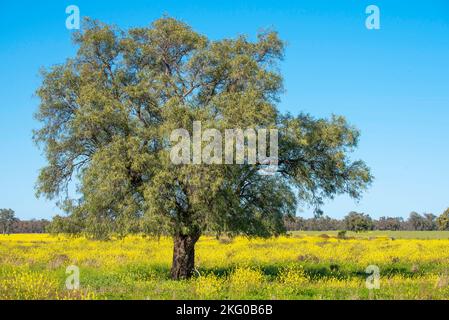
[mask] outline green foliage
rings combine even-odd
[[[428,231],[435,230],[437,229],[437,225],[436,216],[430,213],[425,213],[421,215],[415,212],[411,212],[409,217],[407,221],[410,225],[413,230],[422,231]]]
[[[375,223],[375,228],[379,230],[389,230],[394,231],[401,230],[402,226],[404,223],[403,218],[397,217],[396,218],[392,217],[382,217],[377,221]]]
[[[15,216],[15,212],[13,210],[9,209],[0,209],[0,231],[4,234],[10,234],[14,223],[18,220]]]
[[[437,219],[437,223],[439,231],[440,230],[449,230],[449,208],[447,209],[446,209],[444,213],[442,213]]]
[[[338,231],[337,237],[340,239],[346,239],[346,237],[347,231],[345,230],[340,230],[342,231]]]
[[[346,226],[347,230],[357,232],[367,231],[372,229],[373,227],[373,223],[371,218],[367,214],[354,212],[350,212],[344,219]]]
[[[363,161],[352,161],[348,155],[357,145],[359,134],[343,117],[335,116],[330,119],[316,119],[308,115],[281,115],[276,107],[282,88],[282,78],[276,64],[283,56],[283,43],[275,32],[264,32],[258,35],[257,41],[251,42],[245,37],[212,41],[176,19],[164,17],[146,28],[136,28],[124,31],[97,21],[87,20],[82,32],[76,35],[75,42],[79,47],[76,57],[43,72],[43,82],[37,93],[41,101],[36,117],[42,125],[34,134],[35,141],[43,146],[49,164],[41,170],[37,185],[37,193],[53,199],[64,195],[72,179],[76,178],[80,199],[62,199],[69,217],[55,219],[52,230],[76,233],[84,232],[98,238],[106,238],[111,234],[123,235],[140,232],[148,234],[200,234],[206,232],[232,235],[239,234],[267,236],[284,232],[283,216],[294,215],[297,204],[310,204],[318,208],[326,198],[345,193],[357,199],[373,179]],[[173,129],[186,128],[191,134],[193,121],[202,121],[203,128],[212,127],[221,130],[229,128],[279,128],[279,172],[273,176],[259,175],[260,165],[173,165],[169,157],[169,135]]]

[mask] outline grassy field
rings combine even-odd
[[[201,238],[197,246],[197,275],[189,280],[176,282],[169,279],[169,270],[172,252],[172,240],[164,238],[158,240],[135,237],[105,242],[40,235],[22,235],[0,236],[0,299],[449,299],[449,233],[422,232],[418,233],[402,232],[376,232],[356,235],[348,239],[337,239],[334,232],[296,232],[287,237],[249,240],[245,238],[227,239]],[[80,268],[80,290],[66,290],[66,267],[74,265]],[[380,288],[376,290],[367,290],[365,269],[370,265],[376,265],[380,270]]]

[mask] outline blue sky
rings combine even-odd
[[[330,216],[341,217],[351,210],[366,212],[374,217],[386,215],[406,217],[411,211],[441,213],[449,204],[449,1],[352,0],[268,1],[112,1],[57,0],[41,3],[37,1],[0,2],[0,151],[0,208],[13,208],[21,219],[49,218],[59,211],[54,203],[34,197],[34,186],[39,169],[46,161],[31,141],[32,131],[37,125],[32,116],[39,102],[34,93],[40,82],[38,69],[60,63],[77,52],[70,39],[72,33],[65,28],[66,7],[73,4],[80,8],[82,16],[90,16],[123,28],[146,25],[165,14],[181,19],[198,31],[214,39],[246,34],[252,38],[260,28],[275,28],[288,43],[285,59],[281,66],[286,91],[278,108],[298,114],[302,110],[324,118],[334,113],[343,115],[362,132],[360,146],[354,156],[367,162],[376,178],[374,184],[358,204],[343,195],[326,204],[323,209]],[[366,30],[365,25],[365,8],[372,3],[380,8],[381,30]],[[311,210],[306,210],[300,215],[311,216]]]

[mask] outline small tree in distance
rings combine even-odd
[[[437,219],[437,221],[438,229],[443,231],[444,230],[449,230],[449,209],[448,207]]]
[[[401,230],[402,226],[404,222],[404,219],[400,217],[382,217],[378,219],[380,220],[375,221],[375,229],[380,230],[385,230],[396,231]]]
[[[283,220],[286,215],[294,215],[298,201],[318,208],[326,198],[345,193],[357,200],[372,181],[372,175],[363,161],[351,161],[349,154],[358,144],[359,132],[342,117],[334,116],[330,119],[316,119],[308,115],[282,115],[276,108],[282,88],[282,76],[278,73],[277,62],[283,57],[284,45],[275,32],[264,32],[258,35],[257,41],[251,42],[245,37],[212,41],[176,19],[165,17],[146,27],[124,31],[96,21],[87,20],[82,32],[76,35],[75,42],[79,47],[76,57],[43,73],[43,82],[37,93],[41,100],[36,116],[42,127],[35,131],[35,140],[44,147],[48,165],[41,170],[37,185],[38,194],[53,199],[65,194],[70,180],[77,176],[78,190],[82,196],[78,199],[62,199],[63,207],[69,213],[67,218],[55,220],[56,229],[106,239],[111,235],[122,236],[132,233],[143,233],[151,235],[171,235],[175,241],[171,274],[173,279],[189,278],[194,270],[195,244],[204,233],[269,237],[285,231]],[[201,121],[204,126],[222,131],[229,128],[276,128],[279,132],[279,168],[273,176],[259,174],[262,164],[216,165],[174,165],[170,160],[170,132],[183,127],[192,135],[193,121]]]
[[[0,209],[0,229],[3,235],[4,234],[10,234],[11,231],[14,224],[18,219],[15,217],[15,213],[13,210],[9,209]]]
[[[436,230],[437,228],[436,216],[430,213],[425,213],[422,215],[416,212],[411,212],[407,221],[407,222],[412,230],[421,231],[429,231]]]
[[[373,222],[370,216],[364,213],[350,212],[344,219],[346,227],[348,231],[361,232],[371,230],[373,227]]]

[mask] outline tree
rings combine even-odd
[[[44,219],[38,220],[33,219],[31,220],[22,220],[16,219],[10,229],[11,233],[21,234],[34,233],[45,233],[47,227],[50,223],[49,221]]]
[[[448,208],[438,217],[437,221],[438,229],[441,230],[449,230],[449,208]]]
[[[403,218],[399,217],[393,218],[395,217],[382,217],[377,221],[375,223],[375,229],[380,230],[389,230],[394,231],[401,230],[403,223]]]
[[[412,230],[421,231],[428,231],[435,230],[436,228],[436,216],[432,214],[426,213],[423,215],[421,215],[415,212],[411,212],[409,217],[407,221],[410,226]]]
[[[410,226],[412,230],[419,230],[421,231],[425,229],[425,221],[423,217],[419,214],[418,213],[413,211],[414,212],[411,212],[407,221]]]
[[[425,225],[425,230],[430,231],[437,230],[438,226],[437,225],[437,216],[431,213],[425,213],[423,214],[426,222]]]
[[[304,230],[305,228],[305,226],[306,220],[301,217],[289,216],[285,216],[284,219],[284,224],[287,232],[288,231],[295,231]]]
[[[0,224],[1,232],[4,234],[10,234],[11,232],[12,227],[17,220],[15,216],[15,212],[13,210],[9,209],[0,209]]]
[[[316,217],[309,219],[306,221],[307,229],[310,230],[323,231],[338,230],[342,228],[344,224],[340,221],[336,219],[331,218],[328,216],[323,216],[318,218]]]
[[[373,227],[373,223],[371,218],[368,214],[354,212],[350,212],[344,219],[347,230],[352,231],[359,232],[371,230]]]
[[[350,159],[349,154],[358,144],[359,132],[342,117],[334,116],[330,119],[316,119],[306,113],[297,116],[280,114],[276,107],[282,88],[282,79],[276,64],[283,56],[283,43],[275,32],[262,32],[254,43],[243,36],[233,39],[212,41],[194,31],[184,23],[165,16],[146,28],[136,28],[124,31],[97,21],[87,19],[82,32],[77,34],[74,39],[79,48],[76,57],[43,72],[43,81],[37,93],[41,101],[36,117],[42,125],[34,133],[35,141],[43,147],[49,164],[41,170],[37,184],[37,193],[58,201],[69,215],[60,222],[77,225],[66,229],[100,238],[107,238],[112,234],[119,236],[141,232],[151,235],[171,234],[175,240],[171,274],[173,279],[187,278],[193,273],[195,244],[203,233],[268,237],[285,232],[283,218],[287,215],[294,215],[298,202],[318,208],[326,199],[345,192],[357,200],[373,179],[364,162]],[[170,160],[170,131],[184,127],[191,135],[193,121],[201,121],[203,128],[257,128],[278,129],[279,163],[277,172],[272,175],[259,174],[264,163],[233,165],[175,165]],[[67,187],[74,177],[81,197],[73,200],[66,195]]]

